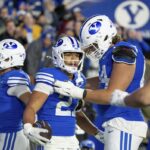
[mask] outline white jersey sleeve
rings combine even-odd
[[[54,90],[53,88],[54,78],[52,74],[43,72],[38,72],[36,75],[36,84],[34,90],[34,91],[38,91],[44,93],[48,95],[53,94]]]
[[[28,75],[24,73],[16,72],[16,74],[9,77],[7,81],[8,88],[7,93],[9,95],[18,97],[18,98],[22,95],[28,92],[32,93],[31,92],[30,87],[30,81]]]

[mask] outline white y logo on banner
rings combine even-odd
[[[135,0],[133,1],[127,1],[123,2],[119,5],[118,6],[115,11],[115,18],[118,24],[124,27],[129,28],[136,29],[144,26],[149,20],[150,16],[150,12],[148,6],[146,6],[146,4],[140,1]]]

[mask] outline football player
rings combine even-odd
[[[28,76],[25,72],[21,70],[22,65],[23,66],[26,54],[25,51],[24,47],[17,41],[12,39],[7,39],[0,41],[0,149],[3,150],[29,150],[29,142],[28,140],[23,133],[23,113],[25,106],[27,103],[29,99],[30,93],[30,81]]]
[[[87,19],[85,23],[82,26],[80,34],[80,38],[82,47],[87,56],[93,60],[99,60],[99,78],[100,82],[99,89],[95,90],[83,89],[74,85],[69,82],[65,82],[59,81],[55,82],[55,91],[63,95],[86,100],[94,103],[101,104],[109,104],[106,106],[102,106],[103,116],[104,138],[104,144],[105,150],[119,150],[126,149],[137,150],[144,137],[146,137],[147,125],[144,121],[144,119],[139,109],[127,107],[111,106],[116,104],[116,98],[110,101],[112,93],[115,89],[119,89],[130,93],[139,88],[143,85],[144,77],[144,70],[145,66],[144,57],[141,51],[139,50],[133,45],[123,41],[118,37],[116,29],[114,25],[108,17],[104,15],[97,15]]]
[[[80,48],[78,41],[73,37],[68,36],[64,36],[58,40],[53,48],[52,52],[52,56],[53,62],[56,67],[52,68],[44,68],[39,71],[36,75],[36,84],[32,94],[31,98],[27,107],[24,113],[24,133],[29,137],[33,137],[39,133],[33,132],[33,124],[35,121],[35,115],[37,112],[38,120],[42,120],[46,121],[51,125],[52,129],[52,137],[50,141],[45,140],[45,137],[41,142],[39,139],[39,144],[44,145],[44,150],[48,150],[50,149],[55,150],[59,149],[66,150],[70,149],[71,150],[79,150],[79,145],[78,141],[75,136],[75,129],[76,123],[84,130],[88,133],[93,135],[102,142],[103,140],[103,133],[91,123],[82,111],[80,111],[83,104],[82,100],[73,99],[67,96],[63,96],[59,94],[54,92],[53,84],[55,80],[68,81],[77,86],[81,88],[85,87],[85,79],[81,72],[83,64],[84,54]]]

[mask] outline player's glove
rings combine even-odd
[[[110,101],[111,105],[122,106],[126,106],[125,101],[124,103],[124,98],[128,95],[130,94],[124,91],[118,90],[118,89],[114,91],[111,96],[111,100],[110,98],[111,102]]]
[[[95,134],[95,138],[102,143],[104,143],[104,132],[100,130]]]
[[[56,80],[54,84],[55,88],[54,86],[55,93],[56,92],[62,95],[71,97],[73,98],[82,99],[84,98],[86,94],[86,90],[78,87],[73,84],[73,83],[69,81],[65,82]]]
[[[24,130],[23,130],[25,135],[26,135],[28,139],[32,141],[34,143],[39,144],[44,146],[47,142],[49,142],[51,141],[46,138],[41,136],[40,133],[42,132],[43,133],[47,133],[48,131],[49,130],[33,127],[32,124],[28,123],[27,123],[25,124],[24,125]]]

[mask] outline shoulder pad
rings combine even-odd
[[[119,42],[114,46],[117,47],[122,46],[130,48],[136,53],[138,52],[137,47],[134,45],[128,42],[122,41],[120,42]]]
[[[121,45],[120,46],[114,47],[114,48],[112,52],[112,59],[116,62],[121,62],[129,64],[134,64],[137,56],[137,54],[133,48],[127,46]]]

